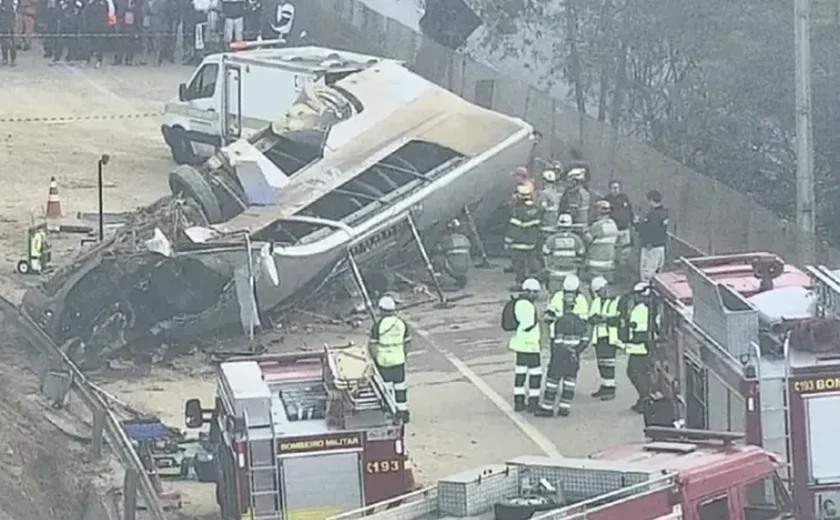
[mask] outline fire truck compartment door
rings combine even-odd
[[[823,485],[840,483],[840,451],[837,444],[837,433],[840,429],[840,415],[838,411],[840,407],[840,394],[835,393],[831,395],[815,395],[805,399],[808,422],[807,426],[808,434],[808,454],[811,480],[818,485]]]
[[[281,471],[283,486],[283,500],[286,520],[312,520],[326,518],[340,512],[362,507],[362,476],[360,470],[360,452],[351,452],[282,458]]]

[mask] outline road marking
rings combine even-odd
[[[550,440],[513,409],[508,402],[490,387],[485,381],[460,359],[447,350],[439,346],[431,339],[430,334],[410,320],[406,320],[414,333],[421,338],[434,350],[444,357],[469,381],[530,439],[547,455],[553,457],[563,457],[552,441]]]

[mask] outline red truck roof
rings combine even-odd
[[[749,297],[762,292],[761,281],[756,275],[756,264],[775,264],[780,266],[780,271],[773,281],[773,288],[792,287],[811,287],[810,277],[797,267],[786,263],[775,254],[765,252],[751,253],[690,258],[686,260],[703,272],[711,281],[725,285],[744,296]],[[685,270],[678,269],[656,275],[653,281],[654,286],[660,294],[673,301],[678,301],[686,305],[692,305],[692,291]]]

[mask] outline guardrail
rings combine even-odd
[[[35,347],[51,362],[57,361],[69,372],[71,380],[71,388],[93,415],[92,428],[91,453],[94,458],[102,457],[103,440],[106,440],[111,449],[119,458],[125,470],[124,493],[124,520],[135,520],[136,516],[138,490],[154,520],[165,520],[165,515],[154,486],[130,440],[108,404],[98,392],[94,390],[86,377],[64,352],[60,350],[46,332],[39,326],[24,312],[7,299],[0,295],[0,313],[15,320],[24,330]]]

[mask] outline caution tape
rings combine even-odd
[[[57,122],[55,123],[86,121],[107,120],[120,120],[150,118],[163,116],[163,112],[143,112],[116,114],[102,114],[74,116],[53,116],[31,117],[10,117],[0,118],[0,123],[46,123]]]
[[[122,38],[127,39],[145,37],[176,37],[180,35],[185,35],[192,36],[193,31],[148,31],[142,29],[130,32],[122,32],[118,29],[109,28],[107,31],[94,33],[90,32],[61,32],[33,33],[29,35],[25,35],[17,31],[14,36],[16,42],[20,44],[22,40],[32,39],[49,40],[63,38],[69,39],[78,37],[93,38]],[[221,25],[218,29],[211,29],[210,32],[214,34],[224,34]],[[110,49],[107,51],[114,51],[117,49]],[[256,33],[253,34],[254,38],[256,38]]]

